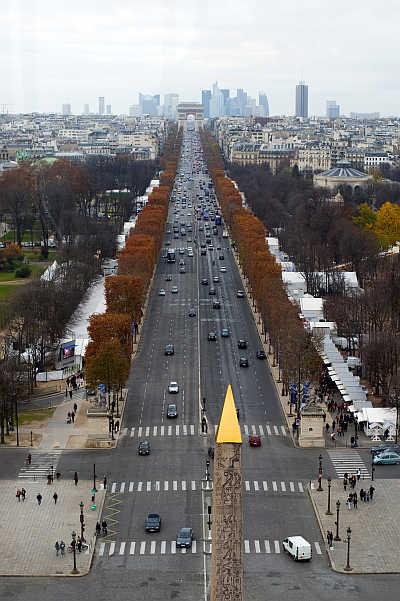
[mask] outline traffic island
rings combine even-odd
[[[79,480],[76,487],[73,480],[60,480],[48,485],[46,480],[29,481],[19,480],[3,481],[0,490],[0,528],[3,544],[0,559],[0,576],[56,576],[85,575],[89,572],[95,548],[95,527],[100,518],[105,496],[105,490],[98,490],[95,494],[95,502],[92,503],[92,491],[93,481]],[[70,549],[74,532],[76,542],[82,531],[81,515],[83,515],[84,534],[88,547],[79,552],[77,546],[75,555],[77,571],[73,573],[74,565],[74,554]],[[26,491],[25,501],[16,497],[16,491],[24,487]],[[56,541],[65,543],[65,555],[55,549]],[[40,504],[37,495],[41,495]]]
[[[342,480],[333,480],[329,483],[325,478],[322,482],[323,491],[317,491],[317,483],[312,483],[308,490],[315,511],[332,569],[337,572],[353,574],[384,573],[400,573],[400,555],[398,551],[400,544],[400,481],[393,479],[378,480],[362,479],[357,482],[354,490],[348,485],[345,492]],[[360,491],[369,491],[371,485],[374,489],[372,498],[367,502],[361,500]],[[352,503],[350,510],[347,503],[349,494],[357,492],[357,509]],[[333,540],[331,546],[327,544],[327,531],[332,532]]]

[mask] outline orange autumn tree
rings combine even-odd
[[[125,313],[129,315],[133,321],[139,322],[142,314],[142,306],[144,298],[144,282],[142,278],[138,276],[118,275],[107,277],[105,281],[105,294],[107,306],[107,310],[112,313]]]

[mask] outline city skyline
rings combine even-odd
[[[343,114],[378,111],[383,115],[397,114],[400,85],[394,77],[397,53],[395,29],[400,13],[400,6],[389,0],[384,14],[373,2],[357,0],[350,6],[342,0],[338,0],[335,11],[327,22],[317,0],[309,0],[299,8],[294,1],[276,7],[265,7],[254,0],[249,0],[244,12],[238,2],[222,0],[215,5],[208,1],[187,3],[175,0],[168,6],[161,0],[154,0],[151,12],[135,11],[135,1],[129,5],[120,0],[113,3],[113,19],[109,18],[109,2],[89,0],[83,5],[73,0],[65,7],[43,0],[39,4],[21,1],[6,7],[0,19],[0,46],[3,59],[0,71],[2,82],[9,82],[2,90],[0,102],[10,112],[57,112],[66,102],[78,113],[88,101],[94,108],[95,99],[104,95],[111,103],[115,113],[127,113],[139,93],[155,90],[160,94],[177,93],[182,101],[200,101],[202,89],[208,89],[211,82],[218,81],[222,89],[244,88],[254,98],[260,90],[266,90],[271,115],[294,114],[293,88],[301,78],[310,85],[309,115],[325,115],[327,99],[336,98]],[[274,26],[265,37],[265,22],[273,22]],[[373,70],[366,59],[372,51],[374,56]],[[373,29],[373,47],[366,34]],[[314,52],[319,46],[324,52]]]

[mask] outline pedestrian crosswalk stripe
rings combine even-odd
[[[358,469],[360,469],[362,479],[368,479],[370,476],[368,469],[357,450],[353,449],[341,449],[339,450],[328,450],[328,455],[338,477],[343,478],[344,474],[348,473],[349,475],[356,474]]]
[[[112,494],[140,493],[141,492],[145,493],[158,492],[186,492],[190,491],[194,492],[201,489],[201,482],[181,480],[182,481],[175,480],[171,481],[145,481],[113,482],[110,489]],[[244,480],[244,487],[246,492],[267,492],[271,490],[275,493],[294,493],[292,494],[304,493],[304,487],[301,481],[296,482],[274,481],[270,482],[266,481],[254,481]]]
[[[197,541],[193,539],[191,549],[185,549],[177,548],[176,541],[158,540],[143,540],[141,541],[101,542],[98,551],[98,557],[111,557],[127,555],[136,556],[157,555],[161,556],[178,554],[182,555],[187,554],[195,555],[213,547],[211,541],[205,541],[197,549]],[[250,540],[246,538],[243,542],[243,550],[245,555],[256,554],[280,554],[283,549],[280,540],[258,539]],[[315,549],[316,555],[322,555],[321,545],[317,540],[312,543]]]
[[[61,448],[56,450],[46,451],[34,450],[30,451],[31,459],[31,463],[23,465],[20,469],[18,474],[18,478],[30,481],[28,480],[34,481],[38,479],[45,478],[51,473],[54,478],[56,476],[58,463],[62,452]]]
[[[168,425],[136,426],[122,429],[121,434],[126,435],[129,433],[130,438],[135,438],[166,437],[183,437],[201,435],[201,426],[196,426],[193,424],[175,424],[174,426]],[[284,425],[258,424],[252,424],[250,425],[244,424],[240,426],[243,436],[254,435],[258,435],[262,437],[271,436],[287,436],[287,430]],[[209,434],[216,434],[218,425],[209,425]]]

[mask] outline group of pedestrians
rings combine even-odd
[[[63,540],[62,539],[59,543],[58,539],[55,544],[56,556],[59,556],[59,553],[62,557],[65,556],[65,544]]]
[[[73,410],[72,411],[68,411],[67,416],[67,423],[69,424],[74,423],[76,414],[78,409],[78,406],[76,402],[75,402],[73,406]]]

